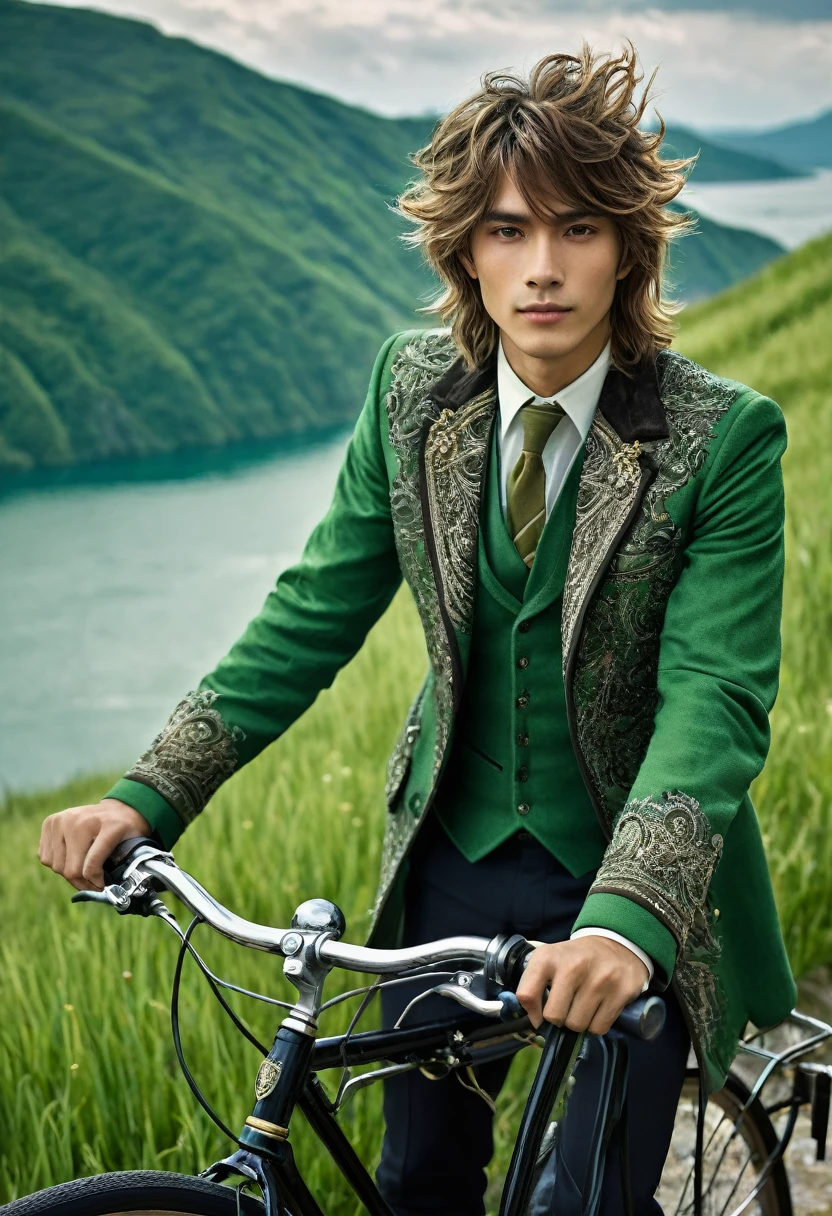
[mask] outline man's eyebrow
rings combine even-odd
[[[504,224],[519,225],[528,224],[532,218],[530,214],[506,211],[490,210],[483,217],[483,221],[487,223],[495,222]],[[581,219],[596,218],[598,214],[587,209],[574,209],[553,215],[554,222],[574,222]]]
[[[483,219],[486,222],[496,222],[508,224],[523,224],[528,223],[531,218],[529,214],[520,213],[516,213],[508,211],[490,210],[484,214]]]

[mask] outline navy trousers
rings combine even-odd
[[[595,873],[574,877],[528,833],[521,832],[478,863],[468,863],[433,817],[423,828],[412,854],[406,889],[404,945],[415,945],[450,935],[514,933],[549,942],[567,940]],[[455,1076],[433,1081],[415,1070],[384,1082],[385,1137],[377,1177],[378,1187],[397,1216],[483,1216],[486,1167],[493,1153],[492,1114],[483,1099],[463,1087]],[[691,1043],[679,1006],[669,990],[663,995],[669,1009],[665,1030],[653,1043],[631,1042],[628,1093],[629,1160],[635,1216],[662,1216],[655,1198],[671,1136]],[[538,1194],[534,1215],[580,1216],[588,1143],[595,1116],[602,1068],[599,1041],[588,1035],[585,1058],[578,1062],[551,1177],[543,1201]],[[607,1155],[600,1216],[624,1216],[618,1136],[615,1132]],[[420,988],[418,984],[382,989],[383,1024],[390,1028]],[[446,999],[432,995],[414,1008],[407,1021],[454,1020],[460,1010]],[[479,1086],[496,1098],[509,1070],[511,1060],[499,1060],[477,1067]]]

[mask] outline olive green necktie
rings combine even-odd
[[[549,438],[564,415],[564,409],[556,402],[535,402],[533,397],[520,411],[523,428],[523,450],[509,477],[507,485],[507,519],[509,531],[518,550],[526,565],[531,568],[546,519],[546,481],[542,453]]]

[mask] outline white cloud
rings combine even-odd
[[[832,20],[782,21],[723,11],[663,11],[657,8],[634,12],[560,10],[556,0],[423,0],[416,6],[412,0],[106,0],[96,6],[111,12],[149,19],[167,33],[180,34],[228,54],[272,76],[293,81],[387,114],[409,114],[446,109],[475,86],[482,72],[494,68],[527,68],[541,55],[554,50],[576,50],[583,35],[600,51],[618,49],[626,36],[633,40],[647,76],[659,64],[655,85],[658,108],[666,118],[701,127],[766,126],[810,115],[832,104]]]

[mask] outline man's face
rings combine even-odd
[[[558,360],[587,350],[595,358],[609,337],[609,314],[617,281],[625,276],[629,268],[618,269],[621,245],[616,226],[609,217],[578,211],[553,191],[547,202],[560,218],[555,223],[536,218],[509,175],[504,174],[490,209],[473,230],[469,256],[462,260],[469,274],[479,280],[484,307],[501,331],[508,355],[518,352],[527,359]]]

